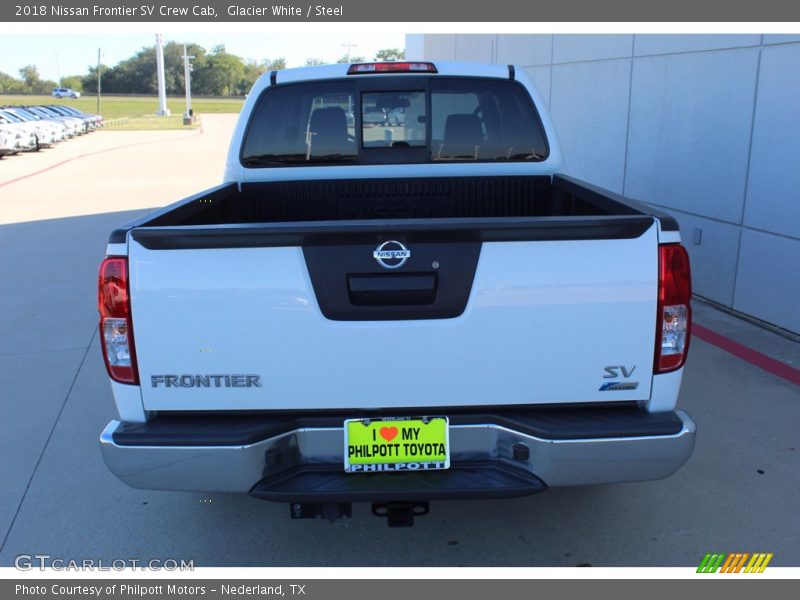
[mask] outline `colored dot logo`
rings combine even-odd
[[[706,553],[696,571],[698,573],[763,573],[773,557],[773,553]]]

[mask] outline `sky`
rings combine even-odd
[[[84,75],[90,65],[96,65],[98,48],[103,52],[103,64],[113,66],[132,55],[143,47],[155,45],[155,34],[133,33],[104,34],[98,33],[65,34],[57,33],[37,33],[17,34],[4,32],[0,37],[0,71],[18,78],[20,68],[30,64],[36,65],[42,78],[57,81],[59,76]],[[357,33],[330,34],[326,33],[303,34],[266,32],[262,33],[221,32],[217,33],[170,33],[168,29],[163,29],[164,41],[194,42],[208,50],[219,44],[225,44],[227,51],[247,59],[286,58],[288,67],[303,66],[307,58],[319,58],[326,62],[334,62],[348,51],[342,44],[357,44],[351,50],[353,56],[364,56],[370,60],[378,50],[385,48],[405,48],[405,33],[382,30],[379,34]]]

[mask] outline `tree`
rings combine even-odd
[[[175,42],[168,42],[164,47],[165,83],[168,94],[183,94],[185,91],[184,62],[183,55],[184,55],[183,44]],[[193,68],[202,63],[206,55],[206,50],[202,47],[193,43],[186,43],[187,54],[194,57],[191,61]],[[153,62],[153,70],[157,63]]]
[[[393,48],[391,49],[383,49],[378,51],[375,56],[374,60],[379,61],[386,61],[405,60],[405,51],[399,49]]]
[[[3,72],[0,72],[0,94],[20,94],[25,93],[25,86],[24,82],[9,75]]]
[[[282,57],[274,59],[265,59],[260,63],[254,60],[248,60],[244,65],[244,75],[235,93],[239,95],[243,95],[247,94],[259,77],[267,72],[275,70],[281,70],[286,68],[286,59]]]
[[[88,73],[81,78],[81,88],[84,93],[95,94],[97,93],[97,66],[89,66],[87,69]],[[101,72],[102,80],[101,85],[103,90],[106,91],[106,83],[105,78],[107,74],[111,69],[109,66],[101,64]]]
[[[193,57],[192,89],[196,95],[244,95],[261,75],[267,72],[286,68],[286,59],[282,57],[246,62],[238,56],[228,53],[224,45],[216,45],[209,54],[198,44],[187,44],[187,53]],[[112,67],[105,65],[101,66],[102,92],[107,93],[155,95],[158,91],[156,60],[156,46],[142,48],[132,56]],[[164,46],[164,76],[167,95],[182,95],[185,90],[183,44],[168,41]],[[55,82],[42,80],[35,65],[29,65],[20,70],[21,81],[9,75],[0,73],[0,93],[48,93],[56,86]],[[83,76],[72,76],[64,79],[63,85],[89,93],[97,93],[97,65],[87,67],[87,74]]]
[[[83,92],[83,82],[81,76],[75,75],[63,77],[61,83],[62,87],[64,87]]]
[[[350,56],[344,55],[336,61],[339,64],[356,63],[365,62],[365,58],[362,56]]]
[[[20,75],[20,76],[27,87],[32,87],[38,84],[41,80],[37,67],[34,65],[28,65],[18,70]]]
[[[317,58],[308,58],[305,62],[305,66],[317,66],[325,64],[325,61],[322,60]]]
[[[143,48],[132,57],[121,62],[115,66],[102,72],[102,91],[108,93],[129,93],[156,94],[158,90],[158,85],[156,67],[156,48],[152,47]],[[165,73],[165,82],[169,92],[172,79]]]
[[[250,91],[249,90],[261,75],[268,70],[266,65],[261,64],[254,60],[249,60],[244,64],[243,73],[243,77],[238,88],[239,91],[244,90]]]
[[[286,60],[284,57],[280,57],[273,60],[268,59],[264,59],[263,63],[267,70],[281,70],[286,69]]]
[[[124,93],[157,94],[158,88],[156,62],[156,46],[144,47],[134,55],[112,67],[102,66],[102,91],[110,93]],[[183,56],[183,44],[168,42],[164,47],[165,85],[167,94],[182,94],[185,88]],[[97,70],[95,65],[88,68],[89,73],[81,79],[84,90],[91,93],[97,93]],[[195,57],[193,61],[195,68],[202,63],[206,53],[205,49],[195,44],[187,44],[188,54]]]
[[[41,79],[36,65],[27,65],[19,70],[23,85],[22,93],[37,94],[49,94],[52,89],[58,85],[55,82]]]
[[[215,47],[210,54],[206,55],[205,60],[194,69],[192,80],[193,88],[198,95],[215,95],[230,96],[243,94],[242,87],[245,80],[245,66],[240,57],[227,53],[223,45]]]

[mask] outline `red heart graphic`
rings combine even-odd
[[[398,432],[398,428],[393,426],[394,427],[382,427],[379,432],[381,436],[388,442],[390,442],[397,436]]]

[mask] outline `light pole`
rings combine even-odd
[[[190,60],[196,57],[194,56],[189,56],[188,53],[186,44],[183,45],[184,51],[183,57],[184,59],[185,81],[186,111],[183,116],[183,125],[191,125],[193,121],[193,112],[191,102],[191,76],[192,66]]]
[[[358,46],[358,44],[341,44],[341,47],[346,47],[347,49],[347,62],[350,63],[351,61],[351,49]]]
[[[158,116],[170,116],[170,111],[167,107],[166,91],[165,84],[165,72],[163,46],[163,35],[159,33],[160,34],[156,34],[156,50],[157,72],[157,77],[159,97],[159,109],[157,113]]]
[[[57,77],[58,83],[58,87],[62,87],[62,80],[60,75],[60,71],[59,58],[57,51],[53,47],[49,47],[54,54],[56,62]]]
[[[101,59],[102,53],[100,48],[98,48],[97,69],[97,114],[100,114],[101,84]]]

